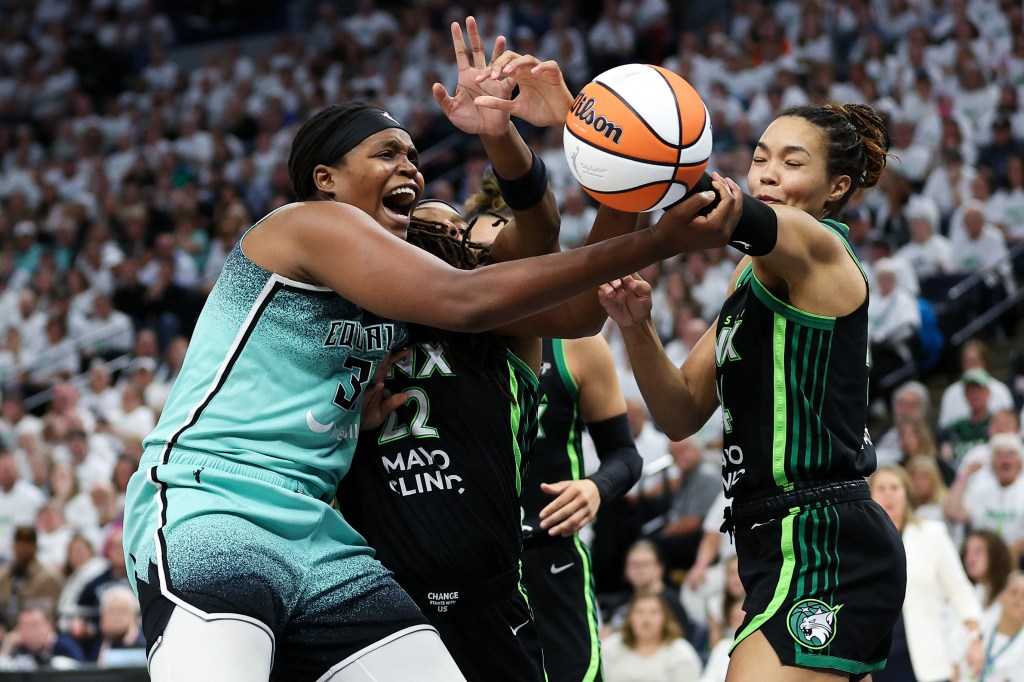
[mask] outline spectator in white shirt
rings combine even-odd
[[[80,326],[76,331],[76,337],[80,342],[82,353],[86,360],[96,357],[108,359],[127,353],[131,350],[134,340],[134,324],[128,315],[114,308],[110,296],[104,293],[96,293],[93,298],[91,314],[80,322]]]
[[[172,90],[176,85],[179,73],[179,67],[169,59],[168,53],[165,47],[159,44],[155,44],[150,47],[149,62],[142,70],[141,75],[152,90]]]
[[[0,329],[6,330],[11,327],[17,327],[21,334],[23,347],[27,349],[36,348],[42,341],[47,320],[45,313],[38,308],[38,298],[32,289],[24,288],[18,292],[16,305],[7,310],[7,315],[0,322]]]
[[[589,233],[597,214],[597,209],[587,200],[582,189],[578,186],[569,186],[564,189],[560,210],[561,222],[559,232],[559,239],[563,249],[571,249],[582,245]]]
[[[142,451],[141,443],[143,439],[155,426],[156,420],[154,410],[145,404],[142,392],[132,381],[121,385],[121,400],[119,406],[107,413],[97,426],[97,430],[107,434],[117,440],[121,452],[141,457]],[[147,358],[150,363],[153,361]]]
[[[919,280],[934,276],[952,272],[953,252],[949,240],[937,232],[939,224],[939,211],[937,205],[929,197],[915,196],[909,200],[905,215],[908,220],[911,241],[897,250],[896,255],[911,264]]]
[[[995,191],[988,204],[992,222],[998,227],[1003,230],[1008,242],[1015,242],[1024,239],[1024,156],[1012,156],[1007,160],[1006,171],[1007,177],[1006,186]]]
[[[591,28],[587,36],[587,42],[591,57],[591,64],[595,73],[599,73],[619,64],[628,63],[635,49],[636,39],[635,30],[625,15],[617,0],[604,0],[601,17]]]
[[[1014,557],[1019,561],[1024,550],[1024,477],[1020,476],[1024,454],[1024,443],[1019,435],[1009,434],[998,434],[989,440],[992,456],[990,466],[991,476],[981,475],[984,465],[977,460],[963,467],[947,498],[945,509],[947,517],[955,521],[969,523],[973,529],[988,529],[1000,534],[1011,548]]]
[[[357,12],[342,21],[342,25],[346,31],[366,54],[374,54],[385,46],[388,38],[398,32],[400,23],[389,13],[376,7],[372,0],[359,0]]]
[[[719,271],[710,269],[709,256],[702,251],[694,251],[684,255],[685,276],[693,297],[700,304],[700,316],[706,320],[713,320],[717,317],[717,313],[725,299],[728,289],[728,281],[719,276]]]
[[[977,174],[976,170],[965,161],[962,152],[955,148],[945,148],[942,152],[940,162],[932,169],[927,178],[921,193],[932,198],[939,207],[943,217],[949,217],[960,204],[971,196],[971,184]]]
[[[965,395],[965,385],[958,380],[950,384],[942,394],[938,424],[940,428],[946,428],[955,421],[967,418],[970,412]],[[986,343],[978,339],[972,339],[965,342],[960,348],[960,368],[962,373],[975,369],[989,370],[990,366],[989,349]],[[991,412],[1012,408],[1014,404],[1008,385],[991,376],[988,383],[990,395],[988,404]]]
[[[882,379],[890,373],[913,360],[912,342],[921,324],[920,312],[916,298],[896,285],[897,265],[890,259],[882,259],[876,263],[874,269],[876,285],[871,292],[868,310],[868,331],[871,353],[871,385],[873,390],[880,390]],[[884,392],[873,395],[885,398]]]
[[[14,529],[21,525],[34,526],[38,511],[45,502],[45,495],[38,488],[22,478],[13,454],[0,442],[0,564],[10,560],[12,553],[12,545]]]
[[[951,240],[954,253],[954,260],[953,264],[955,271],[967,274],[983,271],[989,274],[993,281],[1001,279],[1005,282],[1011,275],[1010,263],[1007,259],[1007,248],[1005,239],[1000,230],[987,220],[985,204],[972,200],[965,205],[963,232],[954,235]]]
[[[44,389],[78,374],[80,367],[80,359],[75,343],[67,336],[65,322],[61,317],[53,316],[47,321],[44,337],[30,361],[29,381],[35,389]]]
[[[54,462],[72,464],[80,490],[89,490],[97,481],[109,481],[113,470],[116,453],[106,445],[100,435],[88,435],[82,428],[72,428],[62,442],[53,449]]]
[[[3,334],[3,342],[0,346],[0,387],[25,386],[27,382],[28,363],[32,356],[24,344],[19,327],[11,326]]]
[[[891,127],[891,132],[893,144],[890,150],[899,161],[893,166],[893,170],[907,179],[916,187],[922,187],[931,168],[933,156],[930,148],[914,140],[914,135],[916,128],[915,121],[901,117],[895,120]]]
[[[878,466],[899,463],[903,458],[900,441],[899,430],[900,425],[905,422],[916,421],[928,422],[929,410],[929,397],[928,388],[919,381],[908,381],[899,385],[892,394],[891,405],[891,416],[892,426],[880,437],[875,439],[875,449]]]

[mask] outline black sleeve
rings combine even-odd
[[[778,229],[776,213],[768,205],[753,197],[743,193],[743,211],[728,244],[746,255],[763,256],[771,252],[776,245]],[[688,194],[708,190],[715,191],[716,198],[697,213],[707,215],[718,205],[720,198],[712,185],[710,176],[706,172]]]
[[[601,463],[598,469],[590,478],[598,488],[602,501],[619,497],[630,489],[639,479],[642,472],[643,459],[636,448],[626,413],[605,420],[586,424]]]

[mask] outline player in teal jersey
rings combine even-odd
[[[831,105],[787,109],[770,124],[757,143],[747,180],[751,196],[743,195],[743,214],[729,243],[744,253],[714,329],[703,336],[681,367],[674,367],[663,352],[650,319],[650,285],[632,277],[602,286],[601,300],[621,328],[636,378],[655,421],[672,439],[681,439],[699,429],[721,403],[724,413],[723,483],[732,503],[725,527],[734,532],[741,578],[746,589],[745,618],[732,651],[728,680],[809,680],[860,679],[883,666],[905,591],[906,565],[901,540],[885,513],[871,500],[864,477],[875,468],[874,450],[866,431],[868,364],[866,279],[849,242],[848,229],[833,219],[856,192],[875,185],[885,165],[889,141],[882,119],[866,104]]]
[[[377,556],[435,626],[466,678],[472,682],[544,682],[546,661],[528,600],[520,585],[522,530],[519,501],[537,422],[538,372],[541,363],[540,326],[553,333],[578,334],[606,319],[593,291],[569,304],[501,328],[497,333],[461,334],[410,324],[410,355],[397,361],[382,385],[387,391],[407,398],[380,426],[362,433],[353,465],[338,490],[338,508],[376,551]],[[425,200],[416,209],[409,241],[460,267],[473,268],[499,260],[547,252],[558,248],[558,212],[545,173],[530,174],[522,181],[507,182],[509,162],[531,158],[531,152],[504,114],[442,97],[438,100],[461,129],[479,134],[494,172],[481,194],[501,200],[499,186],[512,196],[512,209],[502,203],[500,213],[469,222],[445,202]],[[571,100],[556,66],[542,104],[559,113],[550,120],[560,126]],[[633,231],[637,216],[603,208],[594,237]],[[467,63],[460,70],[460,84],[507,97],[509,82],[474,79],[479,69]],[[471,45],[478,40],[475,24],[466,22]],[[536,65],[536,60],[527,56],[518,63]]]
[[[739,214],[736,202],[706,216],[695,216],[712,198],[700,192],[670,212],[654,228],[572,252],[516,261],[470,271],[455,268],[405,241],[412,210],[424,189],[417,151],[408,132],[384,110],[359,103],[325,108],[301,125],[292,146],[288,167],[298,201],[272,212],[247,231],[229,257],[199,319],[186,359],[126,495],[124,544],[130,575],[142,603],[152,679],[283,680],[461,680],[460,674],[432,628],[358,535],[330,505],[338,483],[349,467],[359,428],[375,423],[395,405],[370,385],[378,363],[407,338],[403,321],[456,331],[481,332],[548,308],[613,277],[697,245],[724,241]],[[517,80],[523,93],[530,95],[529,73]],[[483,60],[482,46],[472,45],[473,59]],[[511,173],[530,173],[529,160]],[[456,59],[469,63],[463,46]]]

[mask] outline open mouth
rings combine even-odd
[[[417,196],[415,190],[410,187],[400,187],[387,194],[382,201],[385,211],[391,219],[404,224],[408,224],[411,213],[416,204]]]

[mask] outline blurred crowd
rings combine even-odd
[[[430,97],[432,82],[454,83],[449,24],[473,13],[487,42],[505,34],[512,50],[558,61],[573,92],[606,68],[631,61],[661,64],[691,81],[713,116],[714,146],[710,166],[743,185],[753,146],[771,117],[788,106],[829,101],[870,103],[887,117],[894,154],[878,188],[847,208],[844,218],[871,285],[872,429],[881,465],[900,480],[906,504],[883,504],[902,530],[914,523],[941,524],[952,549],[942,570],[959,570],[968,589],[930,595],[953,666],[964,656],[963,622],[999,623],[1024,607],[1024,584],[1013,572],[1024,559],[1024,444],[1019,433],[1024,394],[1022,358],[991,356],[1019,334],[1018,280],[1024,268],[1024,10],[1008,0],[796,0],[671,3],[666,0],[606,0],[602,3],[480,2],[469,8],[448,1],[257,3],[259,10],[282,21],[254,50],[244,34],[205,43],[217,30],[198,31],[195,12],[166,13],[154,0],[7,0],[0,32],[0,662],[0,669],[61,659],[114,665],[144,662],[137,604],[128,589],[119,535],[124,491],[185,354],[196,316],[229,251],[255,219],[293,199],[285,163],[297,124],[328,103],[359,99],[377,102],[407,126],[420,150],[429,195],[458,203],[479,189],[487,164],[478,142],[453,128]],[[686,660],[684,679],[724,680],[723,657],[743,604],[729,539],[718,531],[726,498],[719,493],[720,416],[687,441],[671,442],[650,422],[621,346],[608,328],[646,476],[626,498],[605,504],[589,533],[605,625],[608,680],[652,637]],[[678,363],[714,320],[738,255],[720,249],[669,259],[642,273],[655,284],[655,321],[662,340]],[[520,129],[546,162],[561,210],[563,248],[581,244],[597,208],[572,179],[561,148],[561,131]],[[949,679],[919,670],[917,618],[905,610],[903,639],[919,680]],[[227,10],[214,26],[245,26]]]

